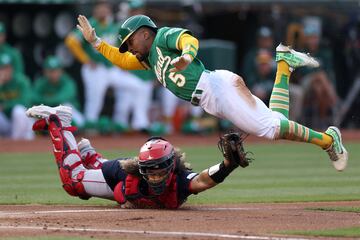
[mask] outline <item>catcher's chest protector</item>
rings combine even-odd
[[[174,173],[170,182],[165,191],[161,195],[157,196],[153,194],[148,196],[143,195],[140,191],[140,184],[141,178],[130,174],[126,176],[125,184],[121,182],[117,184],[114,190],[114,195],[115,199],[119,204],[123,204],[128,201],[138,208],[160,208],[175,209],[180,206],[177,196],[177,177]],[[149,189],[150,194],[152,189]]]

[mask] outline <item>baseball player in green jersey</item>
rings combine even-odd
[[[28,118],[25,113],[27,108],[31,103],[31,91],[29,79],[24,75],[20,73],[16,73],[13,66],[11,55],[4,53],[0,54],[0,136],[10,137],[13,139],[24,139],[29,140],[33,138],[34,136],[31,129],[33,121]]]
[[[6,42],[6,30],[5,26],[1,21],[0,24],[0,53],[9,55],[11,59],[11,63],[13,67],[15,73],[24,73],[24,66],[22,57],[17,49],[11,46],[7,43]]]
[[[127,19],[120,28],[119,37],[121,41],[119,48],[111,46],[97,36],[95,31],[85,17],[81,15],[77,18],[79,22],[78,28],[83,34],[86,40],[109,60],[118,66],[125,69],[140,69],[151,68],[161,83],[178,97],[201,107],[208,113],[218,117],[228,119],[236,126],[249,134],[270,139],[285,139],[312,143],[326,150],[336,170],[341,171],[347,166],[348,154],[342,143],[340,131],[334,126],[329,127],[325,132],[317,132],[288,119],[289,111],[289,81],[291,73],[295,68],[302,66],[310,66],[315,67],[319,66],[318,62],[306,54],[298,52],[281,44],[276,49],[277,72],[270,100],[269,108],[258,98],[251,94],[241,77],[227,70],[207,71],[197,56],[198,40],[192,36],[190,31],[185,29],[166,27],[158,28],[149,17],[142,15],[133,16]]]
[[[77,97],[78,92],[76,84],[74,79],[65,72],[64,73],[63,67],[59,59],[55,56],[48,56],[45,60],[43,66],[43,75],[34,81],[33,102],[35,104],[42,104],[50,106],[54,106],[63,105],[72,107],[73,120],[77,127],[82,128],[85,122],[84,118],[81,112],[78,110],[80,106]]]

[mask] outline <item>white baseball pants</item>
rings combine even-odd
[[[201,96],[199,105],[207,112],[215,116],[229,120],[237,127],[249,134],[270,139],[274,139],[278,133],[281,119],[287,119],[281,113],[270,110],[260,99],[250,93],[247,87],[243,84],[241,84],[241,79],[238,75],[226,70],[218,70],[210,72],[204,71],[196,88],[203,91]]]

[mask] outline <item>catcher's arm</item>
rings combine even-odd
[[[99,52],[112,63],[123,69],[128,70],[143,70],[147,69],[134,55],[129,52],[124,53],[120,53],[118,48],[110,45],[102,40],[96,35],[96,31],[91,25],[86,17],[82,15],[78,15],[78,23],[77,27],[81,32],[86,40]]]
[[[236,168],[231,167],[231,163],[226,159],[224,159],[223,162],[204,170],[198,175],[191,180],[190,184],[190,188],[192,193],[198,193],[213,187],[217,185],[217,184],[221,182],[215,182],[212,177],[211,177],[209,172],[210,172],[212,168],[218,168],[219,165],[223,164],[223,168],[228,169],[232,169],[231,171]],[[228,174],[224,177],[225,178]]]
[[[221,137],[218,144],[221,151],[223,153],[224,159],[222,162],[207,169],[203,171],[190,182],[190,188],[193,193],[197,193],[213,187],[219,183],[223,182],[226,177],[236,168],[239,166],[245,167],[248,166],[251,159],[246,156],[246,153],[243,147],[243,143],[244,137],[238,133],[229,133]]]

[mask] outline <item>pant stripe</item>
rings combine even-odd
[[[289,110],[289,106],[285,104],[277,103],[272,103],[271,101],[270,105],[270,109],[274,110],[275,108],[277,109],[281,109],[289,111],[287,110]]]

